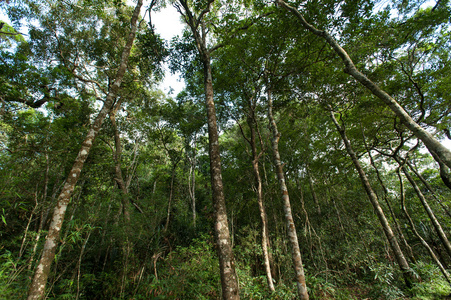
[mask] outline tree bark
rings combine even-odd
[[[262,182],[259,170],[259,160],[264,151],[262,148],[260,153],[257,153],[256,140],[256,135],[255,131],[254,124],[256,125],[254,115],[254,111],[252,105],[250,105],[250,116],[247,121],[250,129],[250,144],[252,152],[252,163],[256,185],[257,203],[258,201],[259,210],[262,223],[262,233],[261,242],[265,269],[268,286],[271,292],[275,291],[272,275],[271,268],[270,258],[268,249],[269,247],[268,224],[263,195]]]
[[[121,192],[121,203],[124,216],[126,223],[127,227],[130,223],[130,203],[128,199],[128,188],[124,180],[122,173],[122,167],[121,160],[122,150],[120,137],[120,133],[117,126],[116,119],[116,115],[122,103],[122,99],[119,99],[109,114],[113,129],[114,135],[115,148],[113,152],[113,156],[115,163],[115,180]]]
[[[392,251],[393,251],[394,255],[403,275],[407,287],[412,287],[412,284],[418,281],[404,256],[404,255],[393,232],[374,191],[373,190],[365,173],[359,162],[357,157],[351,146],[350,142],[346,135],[345,129],[341,127],[336,119],[333,111],[330,111],[330,115],[345,145],[347,152],[351,159],[358,173],[365,190],[383,229]]]
[[[307,300],[309,297],[305,280],[304,269],[302,263],[298,239],[294,222],[291,210],[291,207],[288,190],[286,184],[285,177],[278,147],[278,143],[280,138],[276,122],[275,122],[272,110],[272,103],[271,90],[267,89],[268,107],[268,117],[270,124],[271,131],[273,136],[271,140],[275,166],[276,171],[282,196],[283,205],[286,222],[287,230],[291,247],[291,253],[296,279],[298,293],[301,300]]]
[[[193,15],[186,0],[179,0],[180,5],[184,8],[177,7],[191,30],[203,65],[204,75],[204,87],[207,116],[209,144],[210,170],[212,192],[212,196],[215,210],[215,231],[218,255],[219,259],[222,291],[222,295],[223,299],[232,300],[236,300],[240,298],[238,280],[235,269],[235,263],[233,254],[226,209],[222,178],[220,153],[219,146],[219,136],[217,126],[212,79],[210,56],[210,51],[207,47],[207,32],[202,18],[210,11],[210,6],[214,0],[208,0],[206,7],[197,17]]]
[[[35,271],[34,277],[29,289],[28,300],[42,299],[44,296],[45,288],[49,274],[51,264],[54,258],[66,210],[72,194],[95,138],[99,131],[105,118],[111,109],[122,82],[126,70],[131,48],[133,44],[137,29],[137,21],[143,0],[138,0],[131,19],[131,27],[127,41],[122,54],[120,64],[114,82],[111,84],[103,106],[90,128],[86,137],[82,144],[62,191],[58,198],[44,246],[41,258]]]
[[[451,151],[443,145],[428,132],[418,124],[411,117],[398,102],[365,75],[357,69],[349,55],[329,33],[325,30],[320,30],[308,23],[299,11],[282,0],[277,0],[278,4],[287,10],[293,13],[301,23],[303,27],[319,37],[324,38],[327,42],[339,56],[342,60],[345,66],[345,72],[353,77],[369,90],[377,97],[383,101],[395,114],[416,137],[423,141],[423,142],[433,157],[440,163],[444,164],[449,168],[451,168]]]

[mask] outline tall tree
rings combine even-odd
[[[447,271],[443,265],[437,257],[432,249],[422,236],[420,235],[416,229],[415,224],[407,210],[405,202],[405,195],[403,179],[400,170],[403,166],[403,162],[397,169],[396,172],[399,179],[400,185],[400,191],[401,207],[408,220],[411,229],[415,235],[420,241],[422,245],[426,248],[431,257],[437,265],[447,281],[451,284],[451,280],[450,276]]]
[[[28,294],[28,300],[41,299],[44,297],[45,288],[50,269],[51,264],[54,258],[59,239],[59,235],[63,224],[65,213],[74,189],[95,138],[99,131],[105,118],[113,106],[117,94],[119,90],[128,65],[128,61],[137,30],[137,24],[139,15],[143,2],[139,0],[133,12],[130,22],[130,30],[124,47],[119,65],[114,81],[110,86],[103,106],[93,123],[85,139],[82,144],[77,157],[67,178],[62,191],[58,198],[53,214],[52,221],[46,239],[42,255],[35,272]]]
[[[205,21],[205,16],[209,13],[214,0],[208,0],[204,8],[197,13],[193,12],[193,7],[186,1],[180,0],[176,6],[191,31],[203,66],[204,76],[204,81],[205,103],[207,111],[207,117],[209,144],[210,170],[213,202],[215,209],[215,231],[220,267],[222,294],[223,299],[239,299],[239,291],[238,280],[235,268],[235,263],[233,255],[226,209],[221,170],[221,164],[219,144],[219,135],[217,125],[215,106],[214,100],[212,74],[210,56],[214,48],[209,49],[207,44],[208,36],[207,25]]]
[[[297,234],[292,213],[291,205],[285,177],[278,147],[280,136],[274,117],[271,91],[271,87],[269,85],[267,89],[268,113],[268,117],[272,134],[272,140],[271,138],[275,168],[282,196],[284,213],[285,215],[286,223],[291,249],[292,260],[295,271],[297,288],[300,299],[309,299],[305,278],[304,269],[302,263],[302,261]]]

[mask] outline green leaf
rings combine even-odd
[[[8,41],[13,40],[17,42],[26,42],[26,41],[22,34],[18,32],[11,26],[5,22],[1,20],[0,21],[0,40],[4,40]]]

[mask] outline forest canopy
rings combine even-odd
[[[0,0],[0,299],[433,299],[446,299],[451,293],[451,231],[451,6],[449,1],[345,0],[306,1],[140,0]],[[184,25],[183,31],[169,41],[161,37],[152,20],[167,7],[172,7]],[[159,85],[169,72],[180,74],[186,85],[177,95],[162,90]]]

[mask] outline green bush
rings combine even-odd
[[[22,265],[23,259],[16,260],[10,251],[5,250],[0,256],[0,300],[17,299],[25,299],[27,293],[28,279],[30,275],[26,265]]]
[[[220,284],[219,263],[213,245],[211,238],[208,236],[203,236],[198,239],[194,239],[192,245],[188,247],[179,247],[165,258],[163,262],[158,264],[157,271],[157,277],[153,276],[153,280],[146,289],[145,294],[150,297],[155,297],[155,299],[219,299]]]
[[[430,264],[425,263],[420,261],[415,265],[413,267],[414,271],[421,277],[422,281],[414,285],[410,292],[412,296],[412,299],[419,300],[423,300],[442,299],[447,296],[451,294],[451,285],[447,282],[437,266]]]

